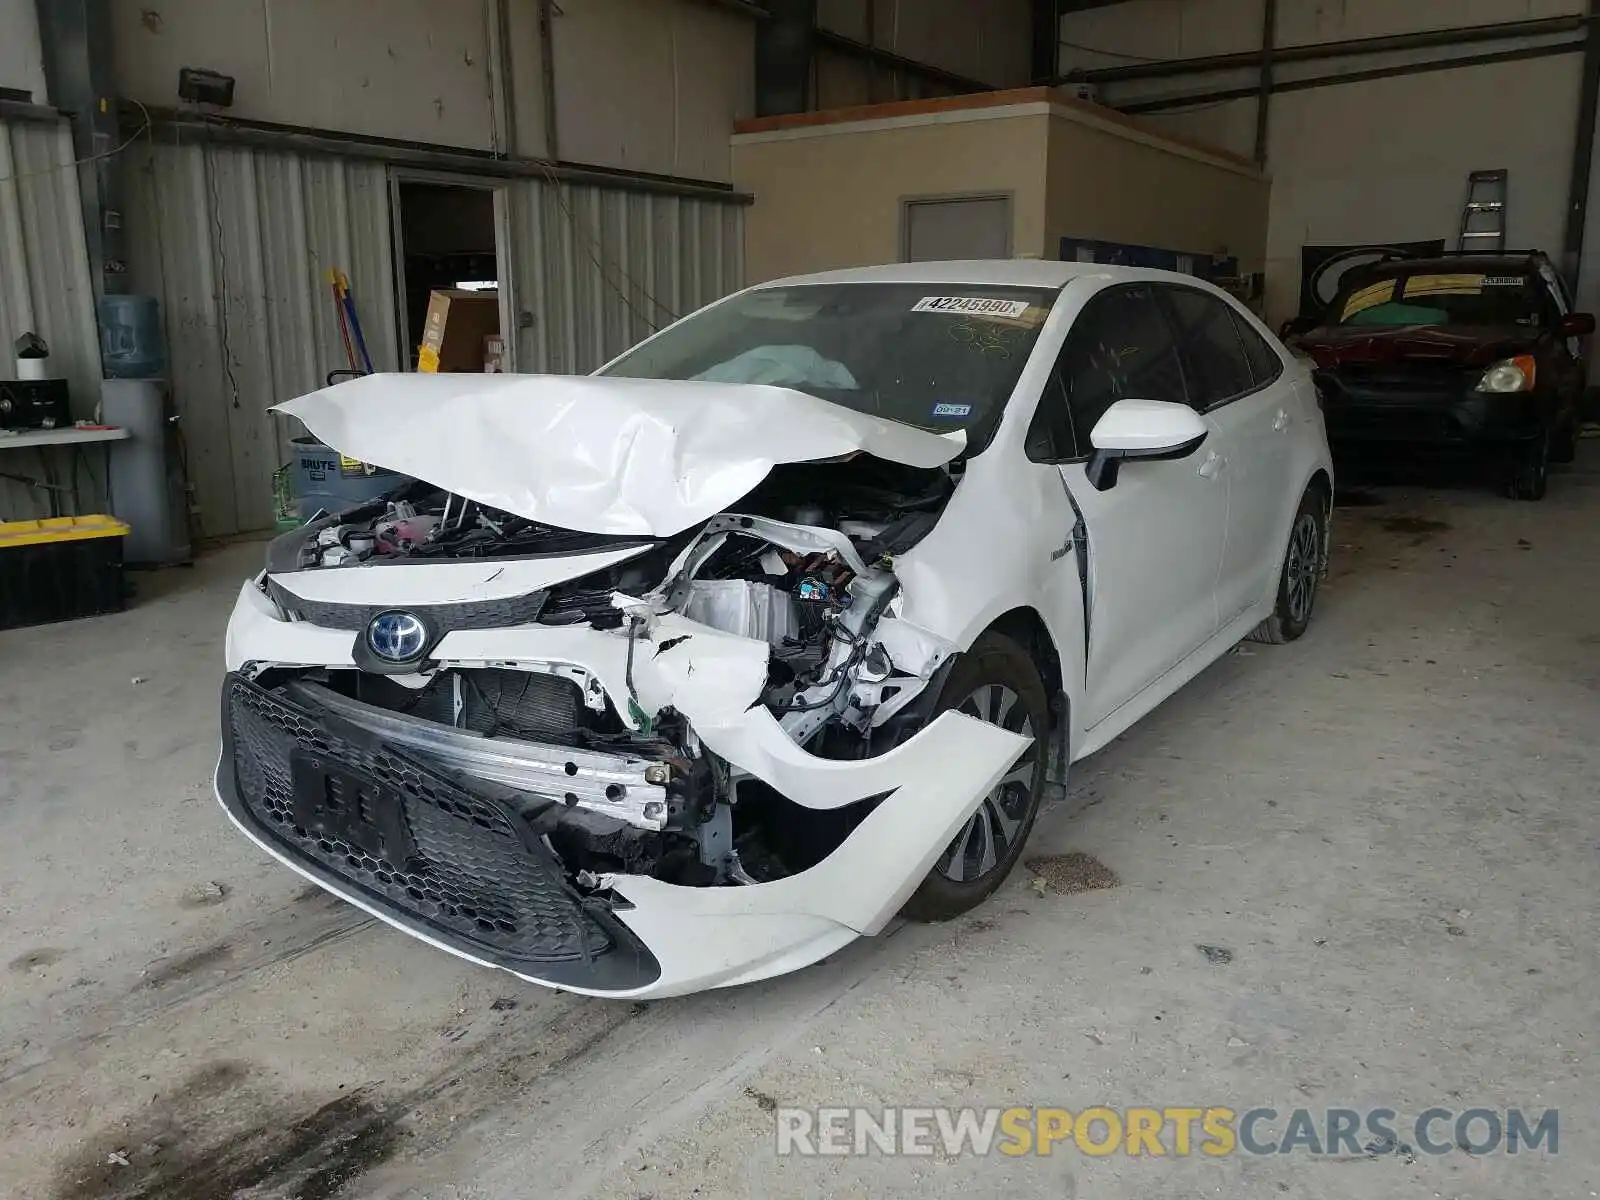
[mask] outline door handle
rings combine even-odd
[[[1214,451],[1209,453],[1197,469],[1198,476],[1209,479],[1215,478],[1221,469],[1225,460]]]
[[[1290,420],[1289,415],[1286,410],[1280,408],[1276,413],[1274,417],[1272,427],[1275,432],[1281,432],[1285,430],[1289,424]]]

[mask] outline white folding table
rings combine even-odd
[[[52,517],[63,516],[61,499],[64,494],[71,497],[72,515],[83,515],[84,508],[78,480],[78,465],[91,445],[100,445],[104,451],[103,462],[107,510],[111,508],[110,457],[111,444],[131,437],[126,428],[97,426],[87,428],[74,426],[52,429],[10,431],[0,430],[0,452],[31,449],[37,454],[41,475],[33,477],[0,470],[0,475],[46,492]],[[50,452],[62,448],[71,456],[70,484],[62,486],[50,462]]]

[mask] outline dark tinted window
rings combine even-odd
[[[1025,444],[1025,453],[1030,460],[1037,462],[1056,462],[1072,459],[1080,456],[1062,378],[1062,363],[1059,358],[1042,392]],[[1088,453],[1086,445],[1082,453]]]
[[[1279,355],[1245,318],[1236,311],[1230,310],[1235,323],[1237,332],[1243,344],[1255,386],[1260,387],[1272,382],[1282,373],[1283,365]]]
[[[1068,405],[1078,455],[1088,454],[1090,432],[1103,414],[1119,398],[1185,402],[1184,377],[1168,328],[1149,287],[1114,288],[1094,298],[1080,315],[1067,337],[1059,367]]]
[[[1187,288],[1165,288],[1162,293],[1171,314],[1187,377],[1189,402],[1201,411],[1240,395],[1255,386],[1230,306],[1214,296]]]

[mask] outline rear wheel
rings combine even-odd
[[[1308,628],[1322,574],[1327,511],[1320,492],[1314,488],[1308,488],[1295,515],[1286,550],[1274,610],[1249,636],[1250,640],[1272,644],[1281,644],[1298,639]]]
[[[972,909],[999,887],[1015,865],[1036,816],[1044,789],[1049,733],[1049,709],[1045,689],[1034,663],[1017,643],[999,633],[987,632],[958,660],[945,683],[935,714],[954,710],[1034,739],[1015,765],[981,801],[976,812],[944,850],[930,873],[904,906],[902,915],[917,921],[945,921]]]
[[[1528,448],[1524,449],[1512,463],[1506,487],[1507,494],[1514,499],[1528,501],[1542,500],[1546,496],[1552,447],[1552,434],[1547,428],[1539,434]]]

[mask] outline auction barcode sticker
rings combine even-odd
[[[1008,300],[988,298],[952,296],[933,296],[921,298],[913,307],[912,312],[940,312],[982,316],[990,316],[1014,319],[1022,317],[1030,307],[1029,301]]]

